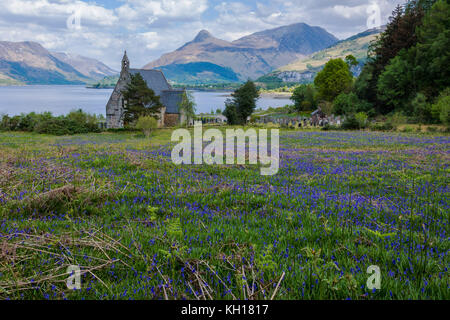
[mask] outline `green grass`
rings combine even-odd
[[[107,133],[57,137],[33,134],[0,132],[0,297],[18,299],[278,299],[449,299],[449,212],[448,208],[449,162],[449,137],[434,134],[343,132],[281,131],[280,172],[272,177],[260,176],[258,166],[175,166],[170,162],[171,130],[159,130],[149,140],[136,133]],[[68,290],[65,283],[68,265],[80,265],[83,273],[81,291]],[[378,264],[382,273],[381,290],[371,292],[366,287],[366,268]]]

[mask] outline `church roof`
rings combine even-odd
[[[181,101],[184,90],[174,90],[167,81],[162,71],[157,70],[137,69],[129,69],[129,73],[135,75],[138,73],[140,73],[142,77],[146,82],[148,87],[154,91],[157,96],[160,96],[160,100],[162,104],[166,107],[166,113],[179,113],[179,104]]]
[[[161,98],[160,100],[163,105],[166,106],[166,113],[179,113],[179,105],[182,100],[182,98],[184,90],[166,90],[168,91],[163,91],[160,97]]]
[[[156,95],[160,96],[162,92],[163,91],[172,89],[171,88],[171,86],[170,86],[162,72],[158,70],[133,69],[129,69],[130,74],[135,75],[138,73],[140,73],[142,77],[146,82],[148,87],[152,89],[155,93]]]

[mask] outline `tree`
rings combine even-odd
[[[368,102],[360,100],[354,92],[348,93],[342,93],[338,96],[336,98],[333,103],[333,113],[337,115],[349,115],[354,114],[358,112],[364,112],[368,114],[372,114],[371,106]]]
[[[379,35],[376,40],[369,45],[368,60],[355,84],[356,91],[360,99],[366,100],[373,105],[378,113],[388,113],[392,108],[392,104],[388,106],[387,110],[384,108],[386,100],[390,99],[385,95],[379,95],[378,93],[383,92],[379,88],[379,79],[386,67],[402,50],[406,51],[417,43],[416,28],[421,25],[423,16],[428,9],[432,0],[421,0],[417,1],[409,1],[405,7],[398,5],[392,14],[384,32]],[[396,67],[400,66],[398,60]]]
[[[186,126],[188,126],[191,120],[195,118],[195,107],[196,105],[194,97],[192,93],[193,92],[184,91],[183,96],[182,94],[182,99],[179,105],[180,112],[185,115],[186,119],[185,122]]]
[[[314,81],[314,83],[318,90],[319,96],[324,99],[328,101],[333,101],[336,96],[345,91],[349,91],[353,82],[353,77],[350,71],[349,67],[342,59],[338,58],[339,59],[332,59],[328,61],[323,70],[318,73]]]
[[[404,48],[397,52],[396,56],[391,59],[380,74],[378,79],[377,87],[378,112],[385,114],[399,108],[409,114],[414,114],[417,120],[428,122],[432,121],[429,106],[425,101],[433,99],[441,90],[450,85],[450,72],[448,66],[450,62],[450,20],[449,16],[450,6],[447,2],[441,0],[437,2],[429,9],[431,1],[414,1],[407,8],[398,23],[399,33],[404,29],[408,30],[407,34],[414,32],[415,44],[409,47],[411,39],[403,39]],[[409,21],[418,28],[412,31],[411,26],[400,28],[405,22]],[[423,16],[423,20],[419,22],[415,20]],[[430,10],[425,13],[424,10]]]
[[[136,128],[142,130],[147,138],[151,135],[152,131],[157,128],[158,124],[158,120],[153,117],[149,116],[142,116],[141,118],[140,116],[136,124]]]
[[[432,105],[431,110],[432,116],[434,121],[437,122],[441,122],[446,125],[450,125],[450,87],[443,91],[442,91],[435,103]]]
[[[357,66],[359,64],[356,58],[352,55],[347,55],[345,58],[345,60],[349,67],[350,68],[354,66]]]
[[[413,76],[411,72],[412,68],[406,57],[406,51],[401,51],[403,52],[391,60],[391,61],[379,78],[377,88],[377,99],[383,103],[378,106],[378,112],[382,114],[386,114],[396,109],[408,111],[408,102],[411,98],[412,90],[408,90],[411,85]]]
[[[121,92],[124,100],[124,106],[123,120],[125,125],[133,124],[142,116],[151,116],[159,119],[160,110],[163,106],[160,101],[160,97],[155,95],[154,91],[148,87],[145,81],[139,73],[135,75],[131,75],[131,80],[127,85],[125,89]]]
[[[229,99],[228,98],[225,102],[225,111],[224,109],[223,114],[227,119],[227,123],[231,125],[235,125],[239,123],[236,105],[235,104],[233,100]]]
[[[228,120],[228,123],[233,124],[244,124],[247,122],[247,118],[253,113],[256,107],[256,102],[259,97],[259,92],[253,82],[249,80],[232,94],[232,98],[227,100],[225,104],[226,106],[224,113]]]
[[[411,54],[412,61],[415,66],[415,84],[418,91],[426,92],[429,98],[434,98],[444,89],[450,85],[450,2],[441,0],[434,4],[428,14],[425,15],[422,25],[417,30],[417,34],[418,42]]]
[[[294,102],[294,104],[296,111],[309,111],[316,106],[315,97],[315,90],[313,86],[314,85],[308,84],[310,85],[302,84],[294,89],[293,93],[290,99]]]
[[[366,128],[367,127],[367,123],[368,117],[366,113],[364,112],[359,112],[355,114],[355,119],[358,124],[360,129]]]
[[[416,119],[417,120],[422,123],[431,123],[432,121],[431,105],[427,102],[427,98],[424,94],[419,92],[411,102],[411,106],[410,109],[412,110],[414,115]]]

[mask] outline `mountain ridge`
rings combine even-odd
[[[254,33],[231,42],[216,38],[208,30],[201,30],[192,41],[186,43],[174,51],[164,54],[160,58],[145,65],[143,69],[152,69],[190,63],[206,62],[216,66],[232,69],[240,81],[250,78],[254,79],[299,58],[325,48],[339,40],[321,27],[312,27],[304,23],[291,24],[293,25],[279,27]]]
[[[265,75],[257,80],[259,82],[309,82],[313,80],[316,75],[330,59],[343,58],[350,54],[354,55],[358,61],[359,65],[351,68],[353,73],[356,77],[360,72],[367,59],[367,51],[371,41],[372,41],[383,31],[383,27],[366,30],[348,38],[341,40],[325,49],[314,53],[304,58],[299,59],[275,70]]]
[[[118,71],[114,70],[106,65],[100,61],[95,59],[75,54],[64,52],[55,52],[51,51],[51,54],[60,60],[70,65],[75,69],[85,76],[95,80],[99,80],[105,77],[114,75],[119,73]]]
[[[0,41],[0,85],[46,84],[85,84],[100,79],[114,71],[97,60],[76,55],[71,55],[60,53],[53,53],[49,51],[40,44],[32,41],[15,42],[7,41]],[[89,61],[89,65],[85,64]]]

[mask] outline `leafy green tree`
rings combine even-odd
[[[450,98],[447,96],[445,103],[442,104],[442,106],[440,114],[440,118],[441,122],[447,126],[450,126]]]
[[[147,138],[151,135],[152,131],[158,127],[158,121],[154,117],[148,116],[142,116],[141,118],[140,116],[136,124],[136,128],[142,130],[145,135]]]
[[[428,103],[427,98],[423,93],[417,93],[414,99],[412,99],[410,109],[412,110],[416,120],[422,123],[431,123],[432,121],[431,105]]]
[[[441,0],[436,2],[424,16],[422,23],[414,22],[418,26],[414,33],[415,44],[400,50],[395,57],[391,59],[378,79],[377,88],[377,97],[380,102],[378,110],[384,114],[399,109],[404,111],[408,114],[414,114],[417,120],[428,122],[432,121],[431,111],[428,104],[422,101],[434,98],[441,90],[450,85],[450,72],[448,66],[450,62],[450,14],[450,5],[445,1]],[[404,14],[405,19],[411,16],[410,12],[417,11],[416,15],[421,17],[425,7],[429,9],[431,1],[417,1],[414,8],[411,3]],[[409,40],[405,40],[409,45]]]
[[[323,70],[318,73],[314,81],[314,83],[318,91],[320,97],[328,101],[333,101],[336,96],[345,91],[349,91],[352,85],[353,81],[353,77],[350,71],[349,67],[342,59],[338,58],[339,59],[332,59],[328,61]]]
[[[191,91],[184,91],[183,96],[182,94],[182,99],[179,105],[180,112],[184,114],[186,118],[185,122],[186,126],[188,126],[191,120],[195,118],[195,109],[196,105],[194,97]]]
[[[379,78],[377,89],[377,97],[384,105],[377,110],[382,114],[386,114],[396,109],[407,111],[408,107],[407,103],[411,98],[411,90],[407,90],[411,83],[413,78],[411,65],[408,62],[405,51],[391,60],[391,61]]]
[[[123,120],[125,125],[134,124],[142,116],[151,116],[157,118],[159,117],[160,110],[163,106],[160,101],[160,97],[156,95],[153,90],[148,87],[145,81],[139,73],[135,75],[131,75],[131,80],[127,85],[125,89],[121,92],[124,99],[124,109]]]
[[[352,55],[347,55],[345,58],[346,63],[349,65],[349,68],[354,67],[352,66],[357,66],[359,64],[356,58]]]
[[[227,99],[225,103],[225,111],[224,109],[223,114],[227,119],[227,123],[231,125],[235,125],[239,123],[238,115],[237,112],[237,108],[233,100],[229,99]]]
[[[412,53],[412,61],[415,67],[415,86],[418,91],[427,92],[428,97],[435,97],[444,89],[450,85],[450,3],[444,0],[440,0],[434,4],[428,14],[426,14],[423,20],[423,24],[417,29],[417,34],[418,42]]]
[[[316,107],[315,94],[315,90],[314,86],[310,84],[306,85],[307,84],[302,84],[294,89],[293,93],[290,99],[294,102],[294,104],[296,111],[309,111],[314,108]]]
[[[333,113],[337,115],[348,115],[353,114],[359,112],[365,112],[369,114],[373,114],[372,109],[371,111],[371,106],[368,102],[360,100],[354,92],[348,93],[342,93],[338,96],[336,98],[333,103]]]
[[[368,123],[368,115],[364,112],[359,112],[355,114],[355,119],[358,124],[360,129],[366,128]]]
[[[355,84],[355,89],[360,99],[370,102],[376,109],[377,113],[386,114],[395,108],[394,100],[400,100],[403,105],[407,99],[400,96],[405,94],[397,85],[394,91],[394,98],[390,99],[388,94],[383,93],[380,89],[379,79],[392,59],[396,57],[402,50],[406,52],[411,48],[416,45],[418,38],[416,34],[416,30],[422,23],[423,16],[435,0],[418,0],[414,1],[409,1],[405,7],[398,5],[392,14],[384,32],[369,46],[368,60]],[[394,64],[396,68],[404,67],[397,60]],[[393,79],[392,69],[390,79],[383,79],[384,84]],[[385,103],[387,101],[392,103]]]
[[[253,113],[256,107],[256,102],[259,98],[259,92],[254,83],[250,80],[232,93],[232,98],[227,100],[225,109],[224,114],[227,118],[230,124],[244,124],[247,122],[247,118]]]
[[[450,125],[450,87],[445,90],[443,90],[436,101],[431,107],[431,111],[432,117],[435,122],[440,122],[446,125]]]

